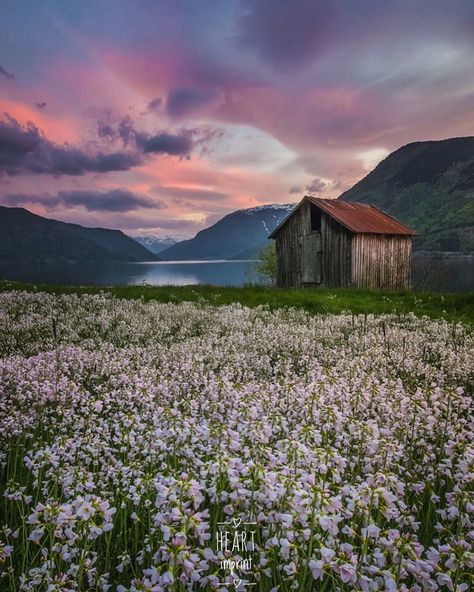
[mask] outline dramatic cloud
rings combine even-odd
[[[289,194],[298,194],[302,193],[302,191],[301,187],[295,187],[297,186],[293,187],[289,190]]]
[[[1,205],[12,207],[18,207],[28,205],[39,205],[43,206],[47,209],[52,209],[59,205],[60,201],[57,195],[40,194],[36,195],[20,194],[8,194],[0,198]]]
[[[163,102],[163,100],[162,99],[158,97],[150,101],[147,106],[147,111],[152,112],[159,111],[162,106]]]
[[[150,200],[148,197],[136,195],[125,189],[117,189],[106,192],[92,191],[69,191],[59,192],[58,196],[62,203],[67,207],[81,206],[90,211],[126,212],[140,208],[160,208],[164,205],[160,202]]]
[[[403,37],[405,48],[431,47],[435,51],[448,41],[455,45],[467,41],[472,43],[472,28],[465,24],[472,22],[474,10],[471,0],[454,0],[451,11],[447,10],[444,2],[436,0],[382,2],[375,0],[358,0],[357,5],[351,0],[243,0],[239,25],[239,40],[242,46],[255,52],[276,70],[287,72],[310,63],[321,63],[339,53],[346,61],[338,63],[335,75],[351,76],[345,66],[351,64],[355,65],[367,48],[371,60],[378,61],[374,54],[377,50],[388,51],[398,60],[404,55],[400,42]],[[385,67],[390,67],[391,57],[384,56]]]
[[[8,79],[15,79],[15,75],[13,73],[9,72],[6,70],[0,65],[0,75],[1,75]]]
[[[65,175],[82,175],[89,172],[105,173],[112,171],[125,171],[142,163],[142,157],[138,154],[127,152],[118,152],[107,154],[101,153],[90,155],[77,148],[64,148],[53,144],[43,143],[41,149],[35,158],[29,160],[25,159],[26,170],[40,174]]]
[[[335,3],[330,0],[302,0],[294,2],[286,0],[244,0],[244,14],[240,22],[241,40],[244,45],[253,48],[264,58],[278,68],[291,68],[306,62],[320,52],[331,35],[336,19],[336,12]]]
[[[127,212],[143,208],[163,208],[164,204],[157,200],[153,200],[148,197],[137,195],[125,189],[121,188],[103,192],[99,191],[84,191],[80,190],[70,191],[61,191],[54,195],[31,195],[15,194],[4,196],[1,200],[5,205],[14,206],[29,204],[40,204],[49,209],[59,206],[69,208],[73,208],[79,206],[84,208],[89,211],[104,212]]]
[[[135,132],[133,121],[130,116],[124,116],[119,123],[117,132],[122,141],[125,146],[128,146],[132,139],[136,138],[136,130]]]
[[[136,132],[132,118],[127,115],[118,120],[117,121],[107,109],[97,122],[97,133],[99,138],[111,141],[119,140],[125,148],[134,142]]]
[[[116,123],[112,122],[110,114],[106,114],[104,118],[100,119],[97,123],[97,133],[100,138],[113,141],[117,140],[121,141],[124,147],[132,147],[139,152],[145,154],[164,154],[182,157],[190,154],[195,144],[194,137],[201,135],[195,130],[181,130],[175,133],[171,133],[167,131],[160,131],[156,133],[147,133],[136,129],[133,119],[129,116],[125,116]],[[196,142],[204,141],[204,137],[200,138],[196,138]]]
[[[94,154],[89,154],[82,149],[66,145],[58,145],[47,139],[34,124],[29,123],[24,126],[20,125],[14,118],[8,116],[0,123],[0,172],[13,176],[26,172],[38,174],[63,175],[82,175],[89,172],[125,171],[142,163],[142,155],[135,153],[122,151],[105,154],[101,152]]]
[[[160,132],[154,135],[149,135],[142,133],[136,132],[135,137],[138,147],[142,149],[144,153],[149,153],[166,154],[178,156],[185,156],[189,154],[193,146],[192,136],[190,132],[184,131],[176,134],[172,134],[165,132]]]
[[[195,88],[173,88],[170,92],[167,99],[166,108],[167,114],[174,118],[182,118],[194,114],[204,108],[217,103],[221,97],[221,93],[214,90],[202,90]]]
[[[126,171],[143,163],[146,155],[157,154],[183,157],[189,155],[193,147],[193,136],[196,132],[183,130],[175,134],[163,131],[155,134],[149,134],[135,130],[131,118],[122,119],[117,129],[102,121],[98,123],[98,134],[100,138],[114,140],[119,136],[126,147],[133,140],[133,146],[128,150],[122,150],[108,153],[100,152],[90,153],[83,149],[65,144],[60,145],[48,140],[34,124],[30,123],[23,126],[13,118],[7,115],[4,120],[0,120],[0,171],[12,177],[25,172],[58,176],[64,175],[79,176],[90,172],[103,173],[114,171]]]
[[[323,180],[318,178],[314,178],[310,184],[305,187],[305,190],[310,193],[319,193],[323,191],[327,186],[328,184],[327,182]]]
[[[115,140],[117,136],[117,133],[113,126],[105,121],[99,120],[97,123],[97,132],[98,136],[102,139],[106,139]]]
[[[323,179],[316,177],[303,188],[299,187],[293,187],[289,190],[289,194],[320,194],[330,189],[337,189],[341,186],[339,183],[331,180]]]

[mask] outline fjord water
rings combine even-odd
[[[206,284],[224,286],[239,286],[245,283],[247,270],[252,263],[248,261],[231,261],[217,260],[215,261],[151,262],[128,263],[120,262],[82,263],[14,264],[0,263],[0,276],[5,279],[30,282],[71,285],[138,285],[142,284],[159,285],[183,285]]]
[[[255,262],[244,260],[234,261],[217,260],[207,261],[120,263],[109,262],[99,263],[74,263],[24,264],[0,262],[0,278],[35,283],[42,283],[72,285],[182,285],[205,284],[220,286],[240,286],[250,282],[255,276]],[[453,292],[474,291],[474,257],[465,256],[441,258],[429,255],[415,256],[413,266],[413,289],[418,291]]]

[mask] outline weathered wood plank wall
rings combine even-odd
[[[352,247],[352,286],[363,288],[389,290],[401,290],[410,288],[411,280],[411,255],[412,248],[411,237],[390,235],[358,234],[353,236]]]
[[[352,235],[340,224],[323,212],[322,219],[322,268],[322,285],[328,287],[346,287],[351,285],[351,247]]]
[[[276,246],[278,266],[277,281],[277,286],[282,287],[300,287],[302,284],[302,238],[305,233],[308,224],[309,204],[305,203],[299,208],[298,208],[280,230],[276,238]]]
[[[320,285],[322,282],[322,247],[321,232],[312,232],[303,236],[302,245],[302,280],[303,284],[311,284]]]

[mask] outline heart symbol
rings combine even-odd
[[[233,523],[235,528],[239,528],[238,527],[241,523],[241,518],[233,518]],[[240,580],[239,581],[240,583]]]
[[[234,581],[234,585],[236,590],[238,589],[240,585],[242,580],[238,578],[237,577]]]

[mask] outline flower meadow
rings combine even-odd
[[[474,401],[474,335],[468,326],[409,315],[357,316],[351,314],[311,316],[299,310],[248,309],[238,305],[216,307],[206,303],[163,304],[115,299],[106,295],[51,295],[40,293],[0,293],[0,590],[25,592],[242,590],[259,591],[421,591],[474,589]],[[229,534],[229,546],[222,544],[224,532]]]

